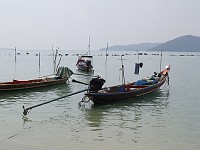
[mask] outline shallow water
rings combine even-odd
[[[199,66],[200,60],[199,53],[194,53],[195,56],[179,56],[179,53],[171,53],[176,56],[171,56],[170,53],[164,53],[162,60],[162,66],[171,64],[170,81],[170,87],[162,88],[154,93],[134,99],[103,106],[94,105],[90,102],[81,107],[77,105],[82,99],[84,92],[34,109],[25,117],[21,116],[23,111],[22,106],[28,107],[46,101],[72,93],[87,88],[87,86],[71,82],[71,78],[68,83],[52,87],[16,92],[0,93],[0,149],[13,149],[17,150],[26,149],[98,149],[164,149],[179,149],[183,150],[194,149],[200,149],[199,138],[200,140],[200,120],[199,116],[200,100],[199,86],[200,80],[199,76],[200,72]],[[41,51],[41,64],[39,69],[38,58],[35,51],[30,51],[28,56],[25,51],[21,51],[21,55],[17,56],[17,60],[15,64],[13,52],[12,51],[1,52],[0,61],[0,81],[9,81],[13,79],[29,79],[53,73],[52,65],[52,57],[48,55],[52,52],[50,51]],[[125,68],[126,83],[149,76],[155,71],[159,71],[160,57],[151,55],[142,56],[138,59],[134,52],[126,52],[128,54],[122,57]],[[125,54],[125,52],[109,52],[107,64],[105,67],[105,57],[103,52],[93,52],[94,58],[94,74],[103,77],[106,81],[105,86],[115,85],[121,83],[121,74],[120,70],[121,65],[120,54]],[[80,73],[76,68],[75,64],[77,59],[76,52],[72,51],[60,51],[64,54],[69,52],[69,56],[62,56],[61,66],[67,66],[74,72]],[[143,62],[144,66],[140,71],[140,75],[134,75],[134,62]],[[72,75],[72,79],[88,83],[92,76],[82,76]],[[112,54],[119,54],[119,56],[112,56]]]

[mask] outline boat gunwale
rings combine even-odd
[[[69,79],[67,78],[59,78],[61,79],[48,80],[44,80],[40,82],[31,82],[16,84],[6,84],[0,83],[0,91],[10,91],[19,90],[28,89],[42,87],[46,87],[50,85],[54,85],[62,83],[64,83]],[[37,80],[36,78],[35,80]],[[28,79],[27,81],[29,81]],[[9,83],[8,81],[7,83]],[[11,81],[10,83],[12,83]]]
[[[108,96],[119,95],[123,95],[133,93],[140,90],[143,90],[158,86],[158,89],[161,85],[162,87],[163,81],[164,83],[167,77],[166,75],[164,78],[163,76],[163,80],[162,78],[158,83],[151,85],[143,85],[146,87],[137,89],[136,89],[128,91],[124,91],[120,92],[116,91],[112,92],[107,92],[103,93],[99,92],[92,93],[92,92],[85,93],[85,95],[90,96],[90,95],[93,96]],[[118,87],[122,86],[126,86],[124,85],[116,85],[118,86],[114,86],[112,87],[116,87],[120,86]],[[113,88],[111,87],[106,87],[109,88]],[[136,87],[137,88],[137,84]],[[154,91],[153,89],[152,91]],[[148,91],[147,93],[149,93]],[[142,95],[144,95],[143,93]]]

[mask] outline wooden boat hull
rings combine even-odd
[[[110,87],[107,88],[114,89],[115,92],[106,92],[107,91],[112,91],[110,90],[106,90],[105,89],[105,93],[104,90],[96,92],[87,92],[85,95],[92,101],[96,104],[106,104],[118,101],[121,101],[126,99],[130,99],[135,97],[144,95],[150,93],[151,93],[155,91],[161,87],[169,78],[168,77],[168,73],[169,69],[168,71],[167,69],[162,71],[163,75],[163,77],[161,77],[159,82],[155,84],[149,85],[134,85],[131,87],[135,89],[133,90],[127,90],[126,88],[128,84],[126,85],[122,85]],[[124,90],[120,91],[116,90],[118,88],[124,88]]]
[[[158,84],[146,87],[147,88],[142,88],[139,90],[132,91],[128,92],[129,91],[125,92],[109,93],[86,93],[85,95],[89,97],[94,103],[99,104],[105,104],[114,102],[118,101],[132,98],[143,95],[154,92],[155,91],[161,87],[165,82],[166,79],[164,80]]]
[[[45,87],[49,86],[54,85],[65,83],[69,79],[67,78],[62,78],[60,79],[54,79],[46,80],[42,79],[28,80],[13,80],[13,82],[8,82],[0,83],[0,91],[8,91],[21,90],[34,88]]]

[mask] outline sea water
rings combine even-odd
[[[132,99],[105,105],[95,105],[90,102],[80,106],[77,104],[82,100],[84,93],[77,94],[33,109],[29,113],[25,118],[22,114],[23,111],[22,106],[28,107],[88,88],[87,86],[72,82],[72,79],[87,83],[91,80],[93,74],[85,75],[75,75],[75,73],[84,73],[78,71],[75,65],[79,54],[84,53],[79,51],[58,51],[62,56],[60,65],[69,67],[74,73],[66,84],[43,88],[11,92],[0,92],[0,149],[18,150],[25,149],[33,150],[37,149],[60,150],[69,149],[73,150],[82,149],[94,149],[98,150],[107,149],[112,149],[119,150],[124,149],[128,150],[137,149],[158,149],[166,150],[170,149],[179,150],[195,150],[200,149],[199,138],[200,140],[200,93],[199,89],[200,81],[199,75],[200,53],[175,53],[163,52],[162,58],[159,52],[144,52],[148,55],[140,55],[139,59],[135,51],[120,52],[116,51],[109,51],[109,55],[106,59],[104,51],[92,51],[94,71],[94,75],[98,75],[106,80],[105,86],[117,85],[122,83],[122,65],[124,66],[125,78],[126,83],[150,76],[155,71],[159,72],[161,66],[162,70],[166,65],[171,65],[169,86],[166,86],[151,94]],[[21,50],[19,55],[15,56],[14,51],[1,51],[0,60],[0,82],[11,81],[14,79],[22,79],[20,80],[32,79],[54,73],[52,51],[29,51]],[[134,74],[134,65],[141,62],[144,64],[140,71],[139,75]],[[36,55],[40,52],[40,58]],[[59,60],[60,56],[56,59]]]

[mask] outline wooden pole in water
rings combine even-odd
[[[160,65],[160,71],[161,73],[161,69],[162,65],[161,67],[162,63],[162,50],[161,48],[161,52]]]
[[[55,64],[54,59],[54,55],[53,44],[52,46],[52,50],[53,62],[53,72],[55,75]]]
[[[90,55],[90,37],[89,35],[89,39],[88,52],[89,57]]]
[[[124,68],[122,56],[123,56],[125,55],[121,55],[121,59],[122,69],[122,84],[125,84],[125,79]]]
[[[39,76],[40,74],[40,61],[41,63],[40,58],[40,51],[38,55],[39,59]]]
[[[16,46],[15,48],[15,64],[16,62]]]
[[[107,57],[108,53],[107,55],[108,47],[108,42],[107,42],[106,55],[105,66],[107,62]]]
[[[138,56],[138,61],[139,59],[139,53],[137,49],[136,51]]]
[[[17,67],[16,60],[17,62],[16,58],[17,60],[16,56],[17,54],[16,50],[16,46],[15,48],[15,68],[14,77],[16,77],[16,74],[17,70],[16,72],[17,68],[16,70]]]
[[[39,69],[40,67],[40,51],[39,53]]]

